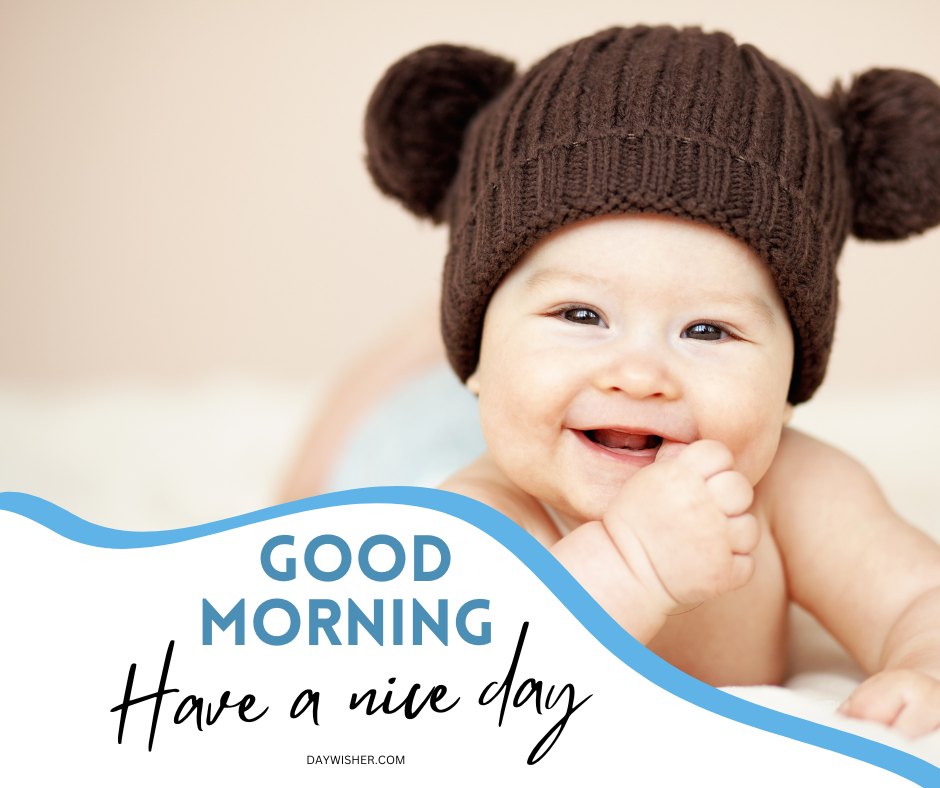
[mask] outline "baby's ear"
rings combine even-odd
[[[474,115],[510,82],[514,74],[514,64],[479,50],[449,45],[436,45],[421,49],[405,57],[390,67],[373,92],[366,113],[365,133],[367,148],[367,168],[382,192],[399,200],[415,215],[441,221],[441,204],[457,171],[461,146],[466,129]]]
[[[852,183],[854,207],[852,233],[860,238],[878,240],[900,239],[923,231],[940,223],[940,87],[923,75],[896,69],[872,69],[856,77],[845,93],[837,83],[833,90],[832,102],[839,113],[846,146],[847,161]]]
[[[465,384],[470,393],[478,397],[480,393],[480,385],[477,371],[469,376],[465,382]]]

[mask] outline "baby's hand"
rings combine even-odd
[[[928,674],[915,670],[895,669],[883,671],[872,676],[858,687],[839,709],[845,716],[876,721],[893,728],[910,739],[940,729],[940,682]]]
[[[643,468],[627,481],[612,502],[603,519],[605,527],[639,582],[662,603],[663,612],[670,613],[683,606],[697,604],[743,586],[750,578],[754,569],[752,554],[760,538],[760,530],[754,516],[747,513],[753,499],[753,490],[746,477],[733,469],[733,455],[721,442],[702,440],[686,446],[668,444],[661,448],[653,465]]]

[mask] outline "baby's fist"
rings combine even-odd
[[[940,729],[940,681],[925,673],[915,670],[897,669],[883,671],[872,676],[858,687],[839,709],[845,716],[876,721],[893,728],[910,739]]]
[[[744,585],[753,574],[754,564],[751,554],[759,541],[760,530],[755,518],[747,512],[753,500],[753,490],[747,479],[733,468],[734,457],[724,444],[711,440],[701,440],[689,445],[667,444],[662,447],[654,464],[643,469],[626,482],[605,516],[604,522],[613,539],[638,578],[650,591],[665,592],[665,609],[703,602]]]

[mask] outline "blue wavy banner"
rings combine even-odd
[[[104,527],[87,521],[43,499],[25,493],[11,492],[0,493],[0,509],[20,515],[70,540],[93,547],[113,549],[139,549],[190,541],[299,512],[356,504],[397,504],[434,510],[456,517],[479,529],[515,555],[580,622],[596,640],[630,668],[668,692],[713,713],[765,731],[836,752],[890,771],[923,786],[940,786],[940,768],[910,754],[860,736],[766,708],[718,690],[683,673],[651,652],[622,629],[544,547],[504,515],[481,503],[457,494],[434,489],[407,487],[373,487],[338,492],[269,507],[254,512],[209,523],[164,531],[128,531]]]

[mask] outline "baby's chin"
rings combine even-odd
[[[557,479],[529,473],[531,466],[527,465],[520,468],[501,469],[506,481],[524,493],[563,517],[566,523],[570,523],[572,528],[587,522],[602,520],[610,504],[620,491],[625,483],[638,469],[625,467],[615,474],[596,474],[589,477],[583,474],[570,473],[567,483],[560,483]]]
[[[612,501],[622,486],[623,482],[606,485],[598,483],[584,490],[564,491],[543,497],[536,495],[543,504],[547,503],[570,524],[572,529],[585,523],[602,520]]]

